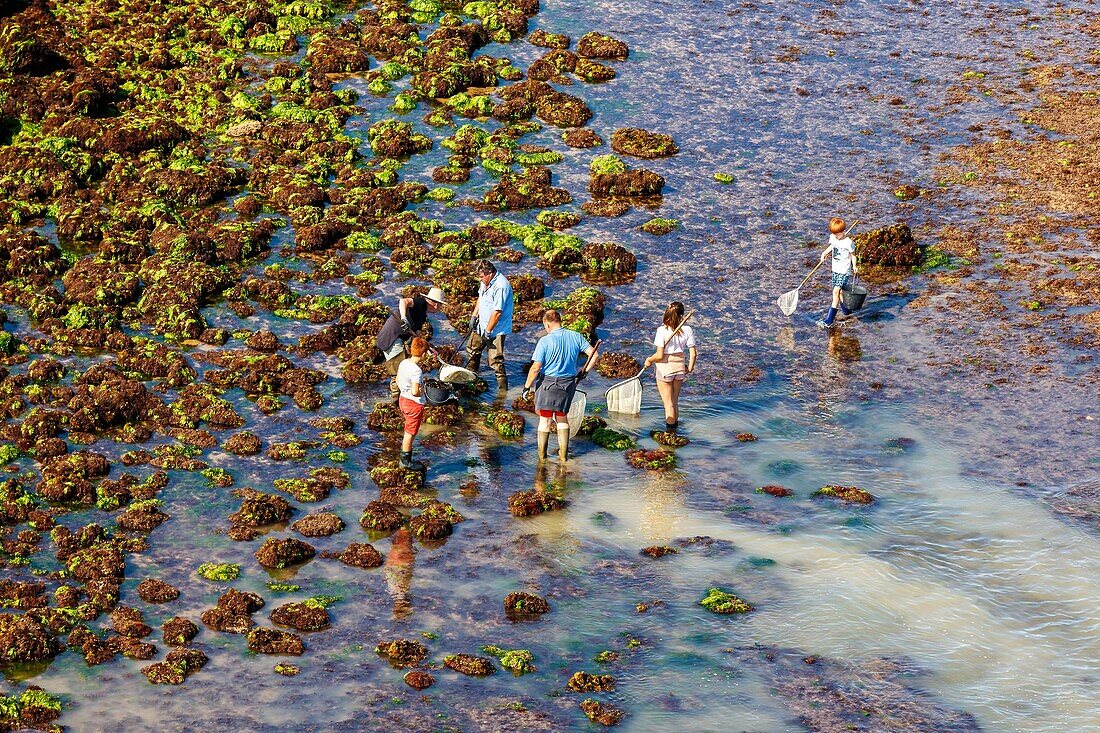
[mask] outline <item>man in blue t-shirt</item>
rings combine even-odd
[[[532,358],[532,362],[524,387],[524,396],[528,397],[535,386],[535,411],[539,415],[538,438],[538,456],[540,461],[545,460],[547,456],[551,419],[556,421],[560,463],[567,460],[570,429],[567,415],[578,383],[599,360],[598,345],[593,346],[579,333],[562,327],[560,314],[555,309],[544,310],[542,321],[546,334],[537,342]],[[582,352],[589,357],[578,373],[578,360]]]
[[[504,345],[506,335],[512,333],[514,301],[512,288],[506,277],[488,260],[480,260],[475,269],[480,282],[478,297],[471,320],[471,331],[467,345],[467,359],[466,368],[476,372],[480,369],[482,352],[488,347],[490,365],[496,376],[500,395],[507,391],[507,380],[504,362]]]

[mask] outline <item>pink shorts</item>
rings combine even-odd
[[[567,417],[566,413],[549,410],[538,410],[537,413],[542,418],[563,420]]]
[[[685,380],[687,375],[683,355],[677,354],[666,356],[666,361],[656,362],[655,367],[655,373],[657,381],[666,383]]]

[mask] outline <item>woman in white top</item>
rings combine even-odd
[[[657,329],[653,343],[656,348],[655,352],[645,360],[645,368],[656,363],[656,383],[665,408],[666,430],[675,431],[678,426],[678,401],[685,378],[694,370],[697,355],[695,338],[692,328],[686,325],[681,325],[684,318],[685,309],[683,303],[674,300],[665,310],[662,326]]]

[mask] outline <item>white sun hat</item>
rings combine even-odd
[[[432,287],[424,297],[441,305],[446,305],[446,303],[443,291],[437,287]]]

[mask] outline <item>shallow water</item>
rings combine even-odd
[[[891,191],[897,180],[930,185],[939,155],[964,140],[966,126],[1004,111],[991,99],[938,118],[925,110],[970,67],[1006,65],[1020,45],[1049,43],[1059,30],[1036,19],[1036,29],[1011,20],[1013,9],[1050,10],[1039,2],[979,3],[849,3],[583,2],[546,2],[532,26],[579,36],[592,27],[628,41],[632,55],[610,84],[573,86],[597,112],[590,126],[605,136],[627,124],[674,134],[682,153],[645,164],[669,180],[660,215],[679,219],[684,227],[660,239],[636,231],[653,212],[638,209],[619,219],[589,218],[573,231],[589,240],[618,240],[639,252],[639,275],[632,284],[608,289],[607,348],[642,355],[660,310],[673,294],[688,301],[702,343],[700,375],[685,390],[683,421],[692,444],[678,451],[679,469],[666,475],[634,471],[619,456],[580,439],[566,477],[536,471],[531,438],[503,443],[479,427],[457,445],[427,451],[430,485],[468,518],[442,548],[417,547],[408,590],[414,614],[395,619],[393,594],[407,574],[316,560],[277,577],[303,586],[300,593],[276,594],[251,554],[259,543],[233,543],[217,532],[239,502],[197,476],[178,471],[162,496],[173,519],[152,533],[150,550],[129,559],[124,604],[143,577],[158,577],[182,588],[181,600],[145,613],[152,626],[175,614],[196,618],[224,589],[194,576],[194,567],[209,559],[243,564],[239,590],[255,590],[269,601],[258,622],[282,602],[324,593],[345,598],[331,608],[334,629],[308,636],[298,678],[273,675],[274,659],[247,653],[242,638],[203,630],[197,640],[212,662],[178,689],[151,687],[129,659],[89,669],[73,654],[63,655],[33,681],[75,703],[62,720],[74,730],[198,730],[224,726],[245,730],[559,730],[588,726],[564,684],[575,670],[598,671],[592,656],[608,648],[623,655],[605,669],[618,680],[608,699],[630,711],[623,730],[807,730],[790,698],[779,692],[773,665],[745,656],[756,647],[838,660],[856,671],[882,658],[904,662],[907,701],[971,715],[984,731],[1091,731],[1100,723],[1095,681],[1100,671],[1100,537],[1054,518],[1040,499],[1096,474],[1094,431],[1052,427],[1050,464],[1009,471],[995,444],[1029,439],[1019,417],[974,420],[967,385],[917,369],[895,378],[910,389],[875,395],[868,376],[946,346],[914,326],[900,297],[871,303],[872,317],[827,339],[805,317],[783,320],[772,305],[775,295],[797,283],[831,213],[887,224],[899,216]],[[364,540],[355,520],[376,491],[365,474],[368,456],[394,447],[364,427],[379,390],[344,386],[336,359],[319,355],[303,364],[329,372],[322,414],[350,414],[366,441],[348,452],[352,486],[303,511],[334,510],[349,526],[333,538],[310,540],[320,552]],[[471,681],[441,670],[437,686],[415,695],[372,649],[380,640],[423,633],[434,660],[489,644],[533,650],[538,672]],[[507,496],[542,481],[563,481],[571,504],[564,511],[520,521],[507,513]],[[233,471],[237,485],[270,490],[272,479],[304,474],[305,467],[236,457],[213,450],[203,459]],[[294,407],[267,419],[237,392],[238,411],[270,441],[317,437]],[[582,201],[592,151],[570,151],[551,128],[525,139],[566,153],[554,175]],[[555,610],[535,623],[511,624],[501,614],[500,599],[517,588],[542,593]],[[217,306],[206,313],[212,326],[271,326],[285,343],[314,326],[258,315],[243,321]],[[745,617],[715,617],[697,603],[714,584],[735,591],[757,608]],[[826,483],[863,486],[878,498],[871,508],[845,506],[809,496]],[[652,446],[647,434],[662,418],[649,384],[641,417],[611,422]],[[637,554],[642,547],[705,534],[718,542],[654,561]],[[401,177],[424,180],[446,154],[440,148],[409,163]],[[417,210],[455,224],[478,217],[428,201]],[[391,101],[362,98],[370,114],[350,126],[360,137]],[[825,299],[823,280],[803,291],[802,312],[816,315]],[[534,341],[529,328],[510,343],[513,370]],[[754,491],[769,482],[788,486],[796,496],[780,500]],[[517,42],[506,53],[526,63],[542,51]],[[1015,483],[1024,472],[1046,476],[1046,484],[1024,491]],[[491,183],[478,171],[460,195],[475,195]],[[477,496],[459,495],[458,485],[472,476],[481,486]],[[751,365],[765,370],[755,385],[737,378]],[[572,291],[576,278],[548,285],[549,295]],[[304,292],[347,292],[331,284],[294,287]],[[799,62],[776,61],[792,45],[803,49]],[[867,730],[910,730],[875,718]],[[717,170],[738,177],[729,187],[710,179]],[[884,445],[893,438],[913,439],[905,452]],[[595,405],[606,380],[587,386]],[[92,511],[68,522],[111,519]],[[113,459],[127,447],[96,445]],[[736,443],[738,432],[752,432],[759,441]],[[1092,410],[1086,400],[1059,409]],[[389,556],[388,538],[374,544]],[[387,298],[401,285],[385,282]]]

